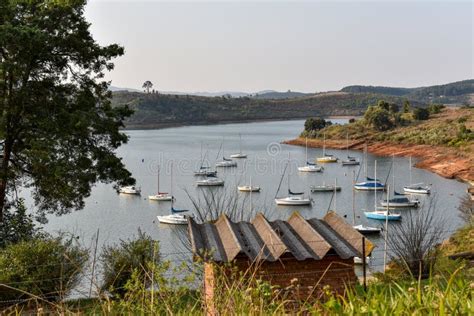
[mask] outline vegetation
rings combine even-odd
[[[34,219],[32,215],[28,214],[23,199],[20,199],[13,204],[15,205],[10,204],[5,207],[3,220],[0,224],[0,250],[10,244],[15,244],[22,241],[27,241],[39,237],[43,235],[38,227],[36,227]]]
[[[181,124],[206,124],[223,122],[284,119],[315,117],[324,117],[332,115],[359,115],[363,114],[368,105],[375,103],[382,96],[374,94],[325,93],[290,99],[261,99],[246,97],[233,98],[229,97],[209,97],[182,95],[147,94],[143,93],[121,91],[113,93],[113,104],[117,106],[128,106],[136,112],[126,122],[127,128],[153,128]],[[402,99],[395,97],[388,97],[387,102],[402,104]],[[414,103],[415,106],[421,106],[421,103]]]
[[[132,240],[120,241],[120,245],[107,246],[103,249],[101,257],[103,272],[103,279],[102,290],[115,295],[123,296],[127,291],[126,284],[132,277],[141,280],[147,280],[145,275],[151,273],[150,263],[157,264],[160,262],[158,244],[147,235],[139,230],[138,233],[138,238]],[[144,285],[148,287],[149,283]]]
[[[129,109],[122,107],[111,107],[107,83],[100,81],[106,71],[113,69],[112,59],[123,54],[123,48],[117,45],[101,46],[94,41],[89,31],[89,24],[83,16],[86,0],[68,1],[42,1],[12,0],[0,2],[0,31],[0,137],[3,147],[3,154],[0,163],[0,222],[6,204],[17,198],[13,191],[20,180],[23,186],[30,187],[40,214],[51,213],[63,214],[73,209],[81,209],[84,205],[83,199],[89,195],[92,185],[97,181],[116,182],[121,185],[133,183],[131,176],[114,152],[128,138],[118,130],[123,126],[123,120],[132,113]]]
[[[347,134],[352,139],[360,140],[365,139],[369,141],[387,141],[395,143],[410,144],[419,144],[443,146],[456,147],[462,150],[462,152],[470,152],[474,138],[474,110],[469,108],[445,108],[439,105],[431,106],[420,116],[418,108],[414,108],[412,112],[401,113],[390,109],[390,103],[384,102],[380,102],[375,105],[369,106],[363,118],[344,125],[335,125],[326,127],[318,132],[309,134],[306,130],[301,133],[301,137],[321,138],[324,132],[327,139],[345,139]],[[428,120],[416,120],[417,117],[421,119],[426,115],[430,115]],[[407,109],[411,108],[408,102],[403,107],[403,112]]]
[[[330,121],[326,121],[325,119],[321,118],[310,118],[306,120],[304,126],[305,131],[309,133],[316,131],[318,131],[328,126],[332,125],[332,122]]]
[[[144,82],[142,86],[142,88],[144,88],[146,92],[146,93],[150,93],[150,90],[153,86],[152,82],[148,80]]]
[[[0,250],[0,301],[10,300],[29,299],[36,297],[51,301],[55,301],[65,298],[70,292],[74,288],[79,284],[84,266],[88,258],[88,251],[75,244],[75,239],[71,237],[62,236],[54,238],[50,237],[36,238],[11,244]]]
[[[444,104],[454,103],[461,104],[465,102],[471,102],[470,94],[474,94],[474,79],[467,80],[440,85],[416,88],[398,88],[374,86],[349,86],[341,89],[342,92],[355,93],[371,93],[389,95],[393,96],[404,97],[413,101],[417,101],[427,103],[446,103]]]

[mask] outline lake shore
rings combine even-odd
[[[474,181],[474,157],[466,156],[461,154],[454,148],[438,146],[422,145],[400,144],[385,142],[368,142],[367,147],[370,153],[381,156],[396,156],[407,157],[411,156],[419,159],[415,167],[431,171],[445,178],[452,179],[457,179],[469,183]],[[326,140],[326,148],[338,149],[341,150],[346,149],[346,139],[342,140]],[[365,141],[349,141],[349,149],[354,150],[364,150]],[[304,146],[306,141],[304,138],[296,138],[296,139],[285,141],[282,143],[291,145]],[[323,141],[318,139],[308,139],[308,147],[319,148],[323,148]]]
[[[304,120],[308,117],[304,116],[305,117],[297,117],[269,119],[262,119],[240,120],[230,120],[198,122],[174,122],[154,124],[127,124],[123,130],[156,130],[168,128],[195,126],[219,125],[244,123],[267,122],[290,121]],[[328,116],[324,119],[343,119],[348,120],[352,118],[357,118],[361,116]]]

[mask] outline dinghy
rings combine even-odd
[[[136,195],[140,195],[141,193],[141,188],[134,186],[124,186],[119,188],[119,193],[124,194]]]

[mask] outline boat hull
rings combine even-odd
[[[179,225],[187,225],[188,221],[188,220],[185,216],[177,215],[167,215],[165,216],[157,216],[157,218],[159,222],[164,224]]]
[[[172,201],[172,199],[173,199],[171,195],[152,195],[147,197],[149,198],[147,199],[154,201]]]
[[[219,162],[214,166],[221,168],[237,167],[237,163],[232,161],[233,162],[227,161],[221,161],[223,162]]]
[[[298,167],[298,171],[303,172],[322,172],[323,170],[323,168],[318,166],[305,166],[301,167]]]
[[[257,186],[251,186],[253,187],[247,186],[238,186],[238,190],[242,192],[260,192],[261,188]]]
[[[314,186],[310,188],[311,192],[328,192],[341,191],[341,187],[339,186],[336,187],[332,186]]]
[[[319,157],[321,158],[316,158],[316,161],[320,163],[337,163],[338,159],[333,157]]]
[[[402,203],[398,203],[388,202],[382,201],[381,204],[382,207],[397,208],[411,208],[418,207],[419,203],[417,202]]]
[[[309,205],[311,204],[311,200],[310,199],[298,198],[294,198],[288,197],[290,198],[279,198],[275,199],[275,201],[277,205],[290,205],[294,206],[303,205]]]
[[[235,158],[240,159],[247,158],[247,155],[245,154],[234,154],[230,155],[230,158]]]
[[[342,165],[344,166],[359,165],[360,165],[360,162],[358,161],[342,161]]]
[[[372,227],[361,225],[357,225],[352,227],[357,230],[360,233],[364,235],[374,234],[378,234],[382,231],[381,230],[380,228]]]
[[[141,194],[141,190],[137,188],[131,187],[123,187],[119,189],[119,193],[122,194],[136,195],[140,195]]]
[[[401,215],[399,214],[388,214],[387,216],[386,212],[364,212],[365,216],[370,219],[381,220],[387,220],[392,221],[401,220]]]
[[[404,187],[404,189],[403,187],[404,193],[415,194],[430,194],[430,189],[416,189]]]
[[[204,180],[202,181],[197,181],[196,184],[198,186],[222,186],[224,185],[224,181],[223,180],[209,181]]]

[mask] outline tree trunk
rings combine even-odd
[[[0,223],[3,222],[3,212],[5,204],[7,187],[8,179],[8,170],[12,147],[12,142],[11,138],[7,136],[4,144],[2,162],[0,168]]]

